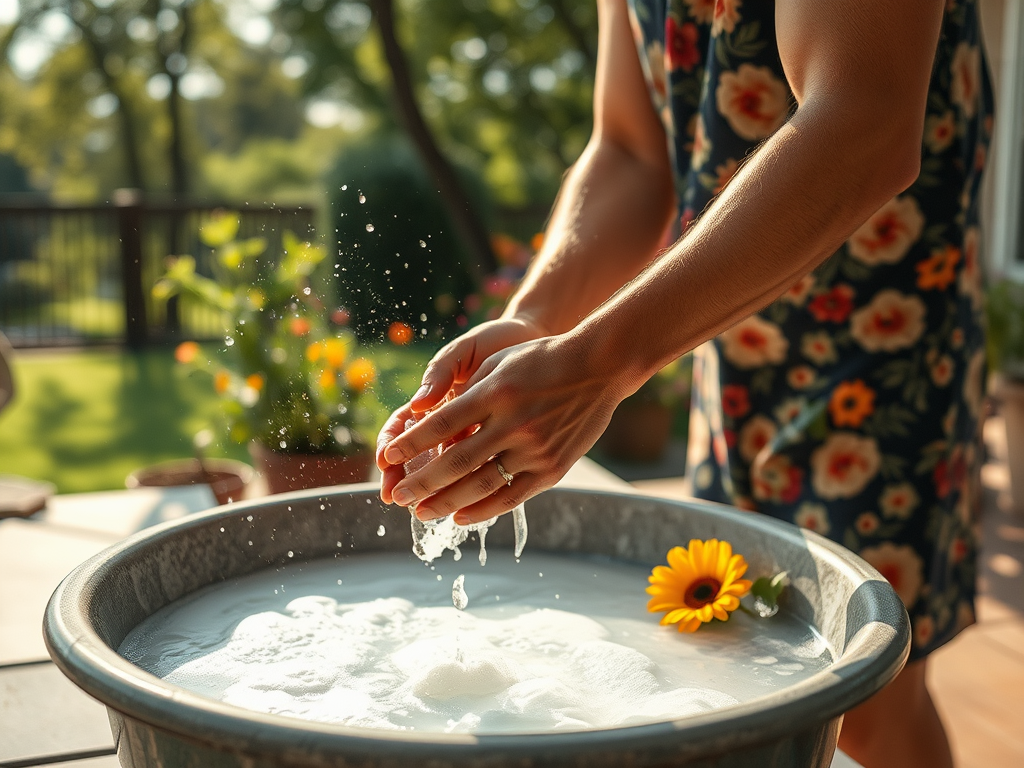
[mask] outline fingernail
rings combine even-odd
[[[409,506],[414,501],[415,497],[414,493],[410,490],[406,488],[400,488],[402,489],[397,489],[392,493],[392,497],[396,503],[405,506]]]
[[[400,446],[389,445],[384,452],[384,457],[390,464],[395,465],[402,463],[406,460],[407,456]]]
[[[418,400],[424,398],[432,390],[432,385],[428,383],[423,383],[420,387],[416,392],[411,399],[414,400]]]
[[[417,506],[415,514],[420,521],[428,521],[433,520],[441,516],[433,510],[429,508],[421,506]]]

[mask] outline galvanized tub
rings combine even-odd
[[[163,681],[125,660],[116,651],[128,632],[160,608],[205,586],[267,568],[337,556],[339,540],[343,552],[408,551],[410,541],[405,510],[381,505],[374,486],[360,485],[294,493],[223,507],[145,531],[107,549],[75,570],[52,595],[44,623],[45,640],[56,664],[77,685],[107,706],[120,762],[125,768],[420,767],[428,768],[682,766],[709,768],[825,768],[832,762],[842,714],[888,683],[906,663],[910,640],[907,612],[888,583],[866,563],[832,542],[779,521],[713,504],[670,501],[632,494],[554,489],[529,501],[529,549],[602,555],[649,566],[663,562],[667,550],[692,538],[727,539],[749,559],[751,575],[788,571],[792,581],[782,608],[814,625],[837,652],[836,664],[799,683],[751,701],[680,720],[602,730],[522,735],[481,735],[403,732],[341,727],[258,713],[209,699]],[[504,518],[488,533],[488,548],[512,547],[512,523]]]

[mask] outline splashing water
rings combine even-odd
[[[469,602],[467,594],[464,587],[465,574],[461,574],[453,581],[452,594],[453,605],[460,611],[465,610]]]

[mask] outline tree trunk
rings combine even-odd
[[[145,192],[147,191],[139,147],[139,142],[132,113],[124,90],[120,88],[116,78],[106,67],[105,63],[107,52],[87,25],[79,23],[78,27],[95,60],[97,68],[101,75],[107,88],[118,100],[117,114],[124,147],[124,155],[128,180],[127,186]]]
[[[441,152],[418,106],[407,59],[396,37],[393,0],[370,0],[380,30],[385,56],[391,72],[397,109],[400,120],[433,178],[458,235],[469,255],[469,262],[465,265],[470,275],[479,283],[485,275],[496,270],[497,265],[486,229],[472,208],[470,200],[451,165]]]

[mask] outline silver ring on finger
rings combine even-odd
[[[505,486],[510,486],[514,478],[514,475],[508,472],[503,466],[500,461],[500,457],[495,456],[494,463],[499,473],[505,482]]]

